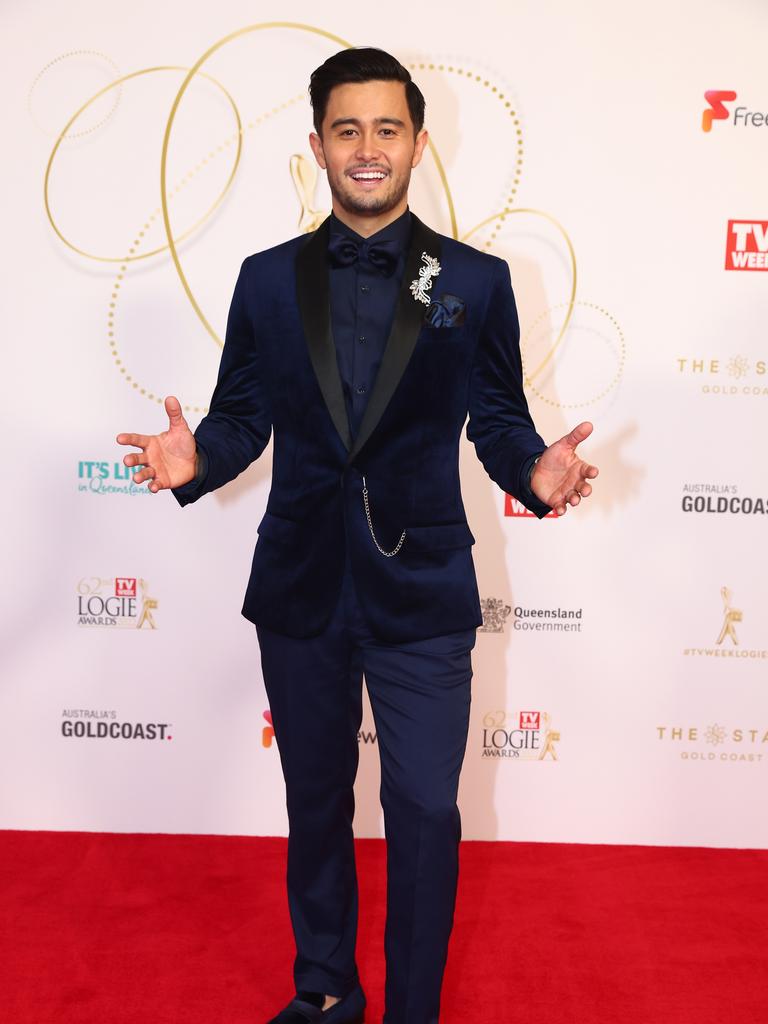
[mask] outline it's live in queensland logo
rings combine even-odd
[[[518,711],[512,712],[499,710],[487,712],[483,718],[481,757],[485,758],[535,761],[558,760],[556,744],[561,738],[560,733],[552,728],[550,713],[539,711]]]
[[[149,585],[145,579],[133,577],[85,577],[77,583],[77,625],[91,627],[147,629],[157,629],[155,615],[159,601],[151,595]]]
[[[725,122],[732,127],[747,128],[755,127],[762,128],[768,126],[768,113],[751,109],[744,105],[738,105],[731,110],[730,104],[734,103],[737,99],[737,93],[733,90],[705,90],[704,97],[707,105],[702,112],[701,125],[703,131],[709,133],[712,129],[714,122]]]
[[[113,494],[133,496],[152,494],[146,485],[138,485],[133,482],[133,476],[142,468],[141,466],[127,467],[120,461],[101,460],[79,460],[78,465],[78,491],[102,495]]]
[[[173,740],[172,725],[166,722],[151,722],[122,719],[115,710],[64,708],[62,712],[60,729],[62,737],[80,739],[115,740],[119,741],[134,740],[152,741],[157,740]]]

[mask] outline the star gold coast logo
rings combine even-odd
[[[746,763],[757,764],[768,759],[768,730],[767,726],[746,728],[741,726],[733,728],[714,722],[704,727],[696,726],[666,725],[656,726],[656,736],[659,742],[674,749],[680,758],[685,761],[724,764]]]
[[[679,379],[693,383],[698,387],[701,393],[709,396],[732,397],[768,397],[767,360],[760,354],[746,354],[742,352],[722,356],[710,355],[698,355],[675,358],[676,373]]]
[[[539,711],[522,711],[510,712],[498,710],[486,713],[483,718],[481,757],[485,758],[535,761],[558,760],[556,744],[560,739],[560,733],[552,728],[550,713]]]
[[[245,26],[214,42],[189,68],[168,64],[119,74],[107,55],[95,55],[110,80],[75,108],[59,130],[45,170],[43,203],[52,231],[81,260],[116,265],[106,309],[106,342],[116,373],[136,393],[160,404],[165,393],[186,393],[185,411],[202,412],[210,374],[204,358],[159,360],[156,343],[148,344],[138,311],[145,303],[139,289],[157,287],[157,278],[171,270],[181,291],[167,294],[165,306],[181,322],[163,331],[167,346],[199,345],[184,316],[193,320],[203,341],[213,343],[209,361],[214,368],[232,284],[220,282],[212,295],[205,267],[231,264],[231,253],[253,252],[283,239],[296,222],[279,223],[295,189],[300,201],[299,231],[315,231],[329,205],[328,196],[316,198],[317,170],[297,148],[311,122],[305,87],[307,71],[330,53],[355,44],[319,27],[298,23],[264,22]],[[550,212],[520,202],[524,149],[523,125],[511,88],[471,59],[453,63],[424,60],[407,64],[427,96],[431,117],[429,152],[412,184],[412,203],[437,230],[513,261],[520,306],[525,380],[529,398],[556,408],[581,408],[602,402],[616,387],[624,371],[625,339],[616,318],[601,304],[577,295],[577,253],[565,228]],[[75,73],[84,51],[52,60],[34,81],[35,120],[40,123],[41,83],[57,75],[59,97],[77,92],[65,72]],[[438,101],[447,86],[454,103],[473,112],[462,124],[462,146],[445,165],[440,154],[442,139],[454,133],[455,114]],[[120,192],[108,198],[108,213],[92,205],[107,179],[102,157],[125,174]],[[491,134],[497,141],[493,161],[484,170],[486,186],[476,190],[476,151]],[[86,183],[93,174],[94,187],[87,203],[72,193],[72,181]],[[156,207],[152,192],[158,155],[161,169],[160,205]],[[256,187],[231,190],[243,166]],[[144,140],[155,130],[164,141],[159,155]],[[502,193],[504,198],[496,210],[484,209],[485,196]],[[524,274],[535,264],[537,287],[525,288]],[[92,147],[77,147],[76,136],[91,132]],[[168,106],[150,97],[170,88]],[[145,274],[132,274],[139,261],[149,261]],[[130,94],[138,106],[116,101]],[[425,263],[431,281],[438,268]],[[253,59],[268,50],[269,60]]]
[[[150,594],[148,582],[144,578],[126,577],[88,577],[80,580],[77,586],[77,624],[82,626],[97,627],[148,629],[153,630],[158,627],[154,615],[158,607],[158,600]]]
[[[722,605],[722,615],[719,632],[714,645],[706,647],[687,647],[682,651],[685,656],[728,659],[734,658],[747,660],[764,659],[768,658],[768,650],[762,649],[745,648],[740,645],[738,628],[745,617],[742,609],[735,606],[732,593],[729,587],[723,585],[720,590],[720,594]]]

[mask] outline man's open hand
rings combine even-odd
[[[139,466],[143,467],[133,476],[133,482],[137,484],[149,481],[149,490],[154,493],[162,489],[179,487],[194,479],[196,470],[196,442],[183,416],[178,398],[170,396],[165,399],[165,408],[169,418],[169,429],[157,435],[147,435],[121,432],[116,439],[118,444],[139,447],[142,454],[132,453],[125,456],[122,462],[129,467]]]
[[[573,506],[578,505],[581,499],[590,496],[592,489],[590,481],[598,476],[598,468],[582,460],[576,453],[577,446],[592,433],[593,425],[589,422],[582,422],[568,434],[545,450],[536,464],[531,479],[530,486],[535,496],[555,510],[558,515],[564,515],[569,504]]]

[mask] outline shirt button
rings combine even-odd
[[[366,341],[366,337],[364,335],[360,335],[358,340],[359,340],[360,343],[364,343]]]
[[[367,293],[370,291],[370,287],[367,285],[361,285],[360,290],[363,293]]]
[[[366,386],[365,384],[361,384],[357,386],[356,391],[357,393],[363,395],[366,391]]]

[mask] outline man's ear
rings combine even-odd
[[[313,132],[309,134],[309,140],[310,146],[317,162],[320,167],[325,170],[326,168],[326,163],[323,150],[323,146],[321,137],[317,133]]]
[[[429,137],[426,129],[422,128],[416,136],[414,152],[412,160],[412,168],[415,168],[420,162],[422,158],[424,150],[428,142]]]

